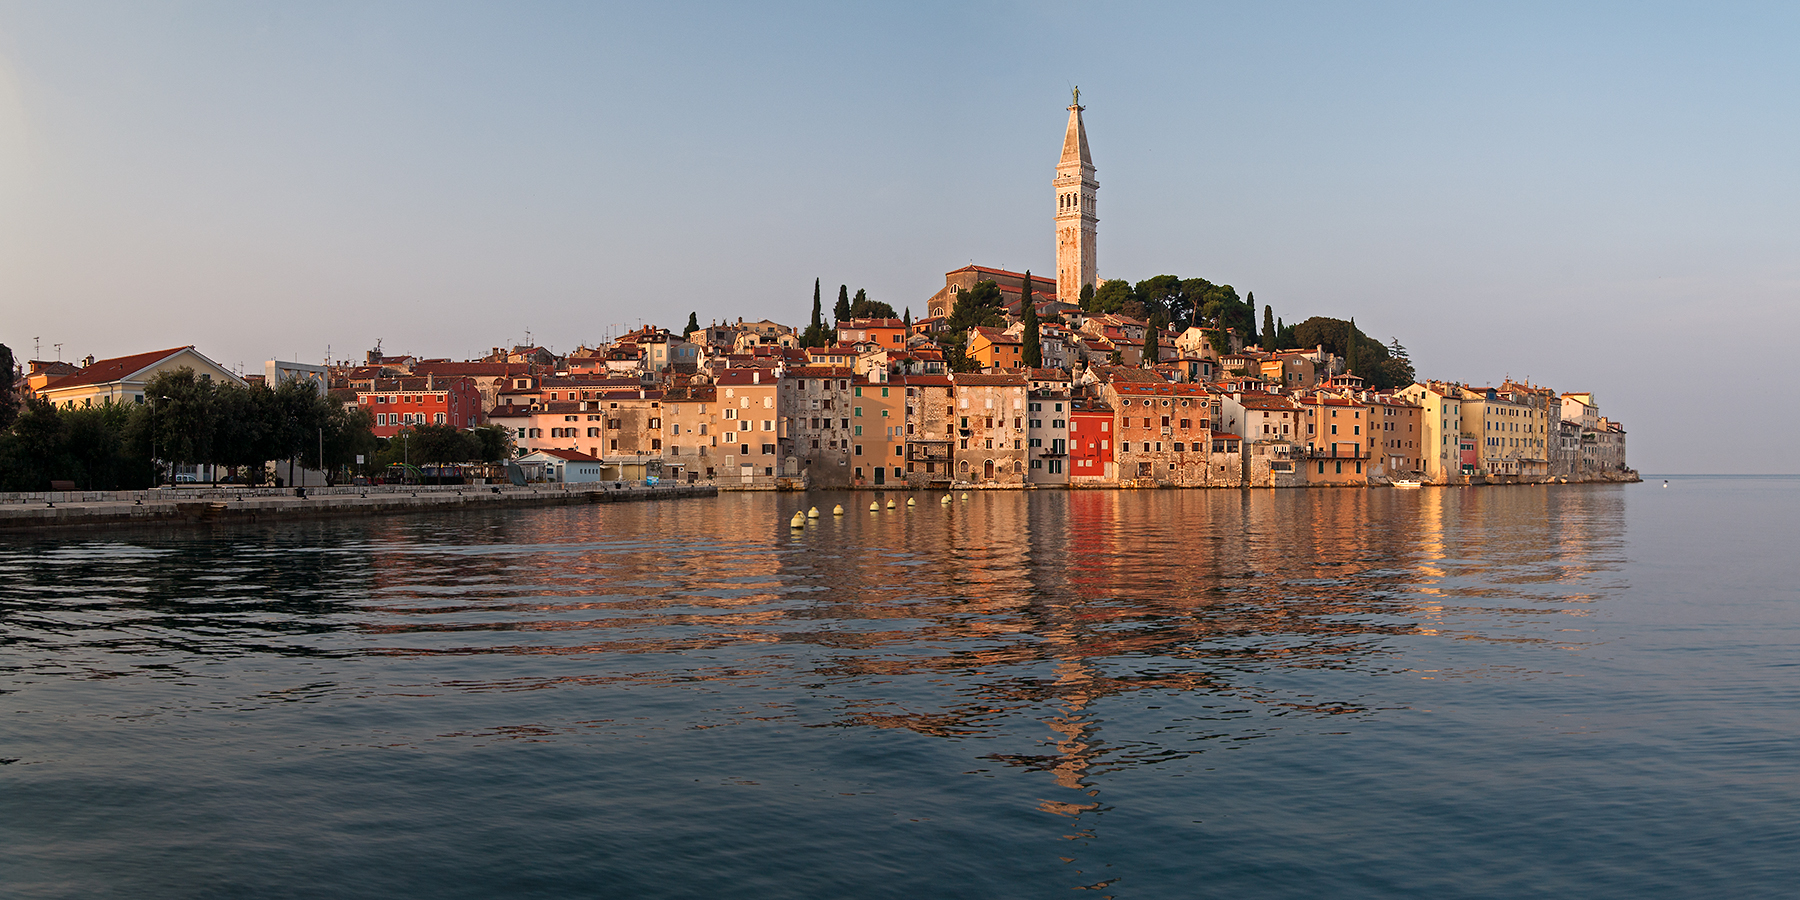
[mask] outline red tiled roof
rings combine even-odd
[[[48,383],[44,389],[58,389],[118,381],[152,366],[184,350],[193,350],[193,344],[166,350],[148,352],[122,357],[100,360],[72,374]]]
[[[592,462],[601,462],[600,459],[575,450],[569,450],[544,448],[531,451],[525,455],[541,454],[569,461]]]

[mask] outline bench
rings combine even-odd
[[[56,492],[72,492],[77,490],[75,483],[71,480],[52,480],[50,483],[50,490]]]

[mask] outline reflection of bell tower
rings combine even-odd
[[[1057,243],[1057,300],[1067,303],[1078,303],[1083,286],[1096,284],[1097,183],[1081,114],[1084,108],[1079,103],[1079,89],[1075,88],[1061,156],[1053,183],[1057,197],[1055,220]]]

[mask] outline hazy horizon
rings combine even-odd
[[[1603,414],[1624,422],[1639,471],[1794,473],[1800,426],[1739,389],[1776,383],[1779,352],[1722,353],[1716,378],[1698,365],[1719,338],[1787,332],[1800,322],[1800,125],[1792,100],[1800,83],[1800,12],[1789,6],[1458,9],[1426,5],[1094,8],[1074,4],[678,6],[138,3],[0,4],[0,339],[19,356],[115,356],[189,343],[224,365],[258,371],[264,359],[358,358],[379,339],[388,352],[463,358],[527,338],[564,351],[638,325],[745,317],[804,323],[815,278],[920,313],[947,271],[971,263],[1054,274],[1052,178],[1072,87],[1079,83],[1099,182],[1099,275],[1135,281],[1164,273],[1230,283],[1292,324],[1314,315],[1353,317],[1370,336],[1403,342],[1423,377],[1485,384],[1509,377],[1597,395]],[[1752,424],[1721,445],[1684,436],[1714,422]]]

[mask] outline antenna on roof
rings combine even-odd
[[[33,357],[37,359],[41,359],[41,337],[34,336],[34,350]]]
[[[57,361],[61,362],[61,353],[63,344],[59,342],[53,344],[57,354]]]

